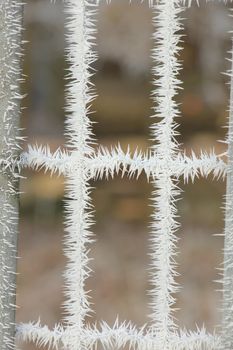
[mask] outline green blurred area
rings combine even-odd
[[[96,73],[93,79],[98,96],[92,106],[93,130],[99,143],[109,147],[120,143],[125,150],[129,144],[132,150],[139,149],[146,150],[151,144],[150,130],[152,109],[151,92],[153,88],[152,83],[150,51],[152,47],[152,9],[136,0],[130,5],[124,0],[116,0],[107,6],[102,1],[97,19],[97,32],[96,47],[99,58],[95,65]],[[93,230],[97,241],[93,245],[90,255],[95,259],[91,262],[94,272],[93,277],[88,282],[87,289],[91,289],[96,312],[93,317],[98,320],[103,318],[112,323],[117,313],[121,319],[131,319],[139,325],[147,321],[149,280],[148,276],[149,252],[149,226],[152,210],[150,200],[152,187],[143,176],[137,181],[119,177],[107,181],[103,180],[90,184],[94,187],[92,196],[95,209],[95,223]],[[227,84],[228,78],[221,73],[229,69],[230,32],[232,25],[226,5],[215,3],[189,8],[183,13],[185,33],[180,60],[184,63],[180,78],[183,82],[183,88],[177,99],[180,104],[179,128],[181,149],[189,153],[193,150],[198,154],[201,149],[221,153],[225,151],[225,145],[218,140],[225,140],[229,91]],[[25,171],[25,178],[21,182],[21,231],[20,236],[19,285],[18,302],[21,306],[18,313],[18,320],[36,319],[39,314],[43,322],[53,325],[61,316],[62,312],[58,305],[63,302],[62,287],[62,270],[66,262],[62,256],[64,192],[64,179],[43,174]],[[182,195],[177,204],[181,227],[178,233],[180,237],[179,248],[181,252],[178,256],[180,277],[179,281],[183,286],[177,300],[177,307],[181,309],[177,314],[179,324],[192,328],[205,322],[210,330],[219,319],[219,294],[214,291],[219,287],[211,281],[217,278],[217,270],[222,258],[222,238],[213,237],[223,231],[225,181],[213,181],[211,177],[185,185],[181,182]],[[64,57],[64,22],[63,3],[58,1],[54,4],[44,0],[28,0],[25,10],[25,55],[24,72],[27,77],[23,89],[28,95],[24,100],[25,107],[22,117],[22,125],[28,143],[49,144],[53,150],[65,144],[64,133],[65,112],[64,77],[67,67]]]

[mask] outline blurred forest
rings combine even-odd
[[[148,270],[151,204],[150,200],[152,188],[142,176],[138,181],[117,177],[112,180],[94,182],[92,196],[95,207],[95,223],[93,230],[96,240],[91,249],[93,276],[89,279],[87,287],[92,298],[94,312],[89,322],[103,319],[112,324],[118,314],[120,320],[131,320],[138,325],[148,322],[149,282]],[[97,17],[97,31],[96,47],[99,58],[95,65],[96,73],[93,79],[98,96],[92,106],[93,129],[98,142],[107,146],[116,145],[119,141],[122,146],[145,150],[150,146],[151,102],[152,78],[151,73],[152,61],[150,55],[152,45],[152,11],[146,3],[136,0],[130,4],[125,0],[113,0],[109,6],[102,0]],[[233,20],[226,5],[216,2],[205,4],[204,0],[199,8],[195,5],[183,12],[185,33],[180,59],[183,63],[181,74],[183,89],[178,98],[181,112],[179,129],[181,146],[188,154],[192,149],[197,153],[203,150],[222,153],[226,146],[218,140],[225,140],[229,92],[227,84],[228,79],[223,73],[230,69],[229,56]],[[64,179],[39,172],[25,171],[21,184],[21,214],[19,244],[19,267],[17,301],[18,306],[17,321],[39,320],[52,326],[62,318],[63,292],[62,288],[65,260],[62,254],[64,201]],[[222,259],[223,239],[217,235],[223,232],[225,182],[221,180],[215,182],[211,177],[205,180],[199,179],[194,183],[185,184],[181,181],[182,197],[178,204],[181,227],[178,232],[180,253],[178,257],[181,289],[177,297],[177,321],[180,326],[193,329],[205,323],[208,329],[212,330],[219,320],[220,294],[216,290],[220,287],[215,282]],[[64,134],[65,106],[64,86],[67,63],[64,57],[65,39],[63,1],[27,0],[25,8],[25,50],[24,73],[27,78],[22,91],[28,95],[23,102],[22,128],[27,143],[48,144],[54,149],[65,144]],[[34,349],[33,345],[24,345],[23,349]]]

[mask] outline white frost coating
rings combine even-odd
[[[221,350],[231,350],[233,347],[233,48],[231,54],[231,63],[232,67],[229,75],[230,79],[230,97],[229,120],[228,136],[227,138],[228,150],[227,155],[228,159],[227,180],[226,193],[225,216],[224,248],[224,257],[223,280],[223,292],[222,315],[222,333]],[[233,44],[233,38],[232,40],[232,46]]]
[[[146,153],[137,150],[132,153],[129,148],[125,153],[119,145],[109,150],[104,147],[100,147],[97,151],[86,157],[84,166],[90,177],[95,180],[112,178],[117,175],[123,176],[125,175],[131,178],[138,178],[143,172],[149,181],[154,177],[158,177],[168,163],[163,159],[159,158],[155,152],[150,150]],[[183,153],[178,153],[176,157],[169,162],[169,173],[177,178],[183,177],[185,184],[190,180],[194,182],[195,178],[206,177],[212,174],[214,179],[225,177],[227,166],[223,159],[223,155],[218,156],[213,152],[211,153],[201,152],[199,157],[192,153],[191,157]],[[52,154],[48,146],[28,146],[28,152],[22,153],[19,161],[17,160],[14,165],[16,167],[29,167],[37,171],[42,170],[46,172],[50,171],[51,174],[63,175],[65,176],[74,170],[80,167],[79,159],[76,154],[72,154],[69,152],[58,149]],[[3,162],[2,166],[8,167],[12,167],[12,163]]]
[[[15,333],[15,311],[16,269],[17,242],[18,226],[18,170],[12,166],[15,160],[19,158],[20,143],[19,130],[20,102],[20,70],[21,46],[22,16],[23,6],[21,0],[1,0],[0,3],[0,101],[0,155],[1,162],[0,173],[0,350],[8,350],[14,348]],[[12,163],[10,167],[2,166],[3,163],[6,164]]]
[[[178,114],[177,104],[174,99],[180,86],[180,82],[177,77],[180,67],[177,56],[180,49],[179,45],[181,37],[178,33],[181,29],[180,18],[181,9],[177,0],[165,0],[159,2],[154,12],[153,24],[156,29],[153,38],[155,43],[155,47],[152,52],[152,56],[154,63],[153,71],[155,88],[152,95],[154,102],[155,120],[151,127],[153,139],[155,143],[153,147],[159,160],[163,161],[164,165],[160,172],[154,179],[153,183],[155,190],[152,194],[152,198],[154,210],[153,219],[151,226],[152,231],[151,244],[151,250],[152,266],[151,277],[152,289],[150,292],[152,299],[151,305],[152,309],[151,317],[153,324],[152,326],[155,331],[160,333],[164,341],[164,348],[166,348],[170,337],[170,333],[175,331],[175,325],[172,313],[175,300],[174,295],[178,290],[175,278],[177,275],[175,268],[176,244],[177,240],[175,233],[178,225],[175,219],[176,215],[175,199],[180,193],[176,184],[177,180],[172,177],[169,164],[177,157],[178,145],[175,138],[177,125],[174,119]]]
[[[121,349],[125,347],[138,350],[159,350],[163,349],[176,350],[215,350],[219,349],[220,343],[220,337],[214,334],[212,335],[208,334],[204,328],[199,329],[195,332],[188,332],[182,331],[170,335],[170,341],[167,348],[164,348],[164,344],[163,339],[144,327],[139,329],[129,322],[120,323],[117,319],[113,326],[111,327],[103,321],[99,328],[87,328],[83,329],[82,338],[85,344],[85,349],[95,349],[99,345],[106,349]],[[50,331],[47,326],[42,327],[39,322],[35,323],[22,324],[18,326],[18,338],[24,341],[33,341],[36,345],[51,348],[57,348],[60,346],[65,349],[71,349],[69,341],[69,329],[65,330],[60,326],[56,325],[53,331]]]
[[[175,2],[179,5],[189,7],[193,4],[202,5],[203,1],[203,0],[178,0]],[[141,0],[141,2],[148,2],[148,6],[153,7],[157,5],[163,1],[164,0]],[[204,1],[208,3],[213,2],[223,2],[224,4],[231,3],[233,0],[204,0]],[[110,4],[112,0],[93,0],[96,1],[98,5],[101,1],[108,3],[106,4]],[[134,0],[128,0],[129,4],[130,3]],[[50,0],[52,1],[54,0]]]
[[[175,262],[177,239],[175,233],[177,227],[175,201],[180,192],[176,182],[181,176],[186,182],[200,176],[205,177],[211,174],[218,179],[227,175],[229,181],[231,174],[230,167],[224,162],[225,154],[217,156],[214,152],[207,154],[202,151],[199,157],[192,153],[190,157],[179,151],[179,146],[176,140],[176,131],[177,125],[174,119],[179,113],[174,99],[181,85],[177,77],[180,67],[178,59],[180,38],[182,5],[192,5],[190,0],[171,0],[149,1],[150,5],[156,3],[154,22],[156,30],[154,35],[155,47],[152,53],[154,64],[153,72],[155,77],[153,97],[155,104],[152,131],[154,146],[145,153],[138,151],[132,153],[129,149],[125,152],[118,146],[109,150],[103,147],[94,148],[90,121],[88,117],[89,105],[94,96],[90,82],[92,62],[97,58],[91,44],[95,31],[91,18],[96,10],[97,0],[67,0],[65,4],[68,15],[67,29],[68,55],[70,66],[67,106],[68,117],[66,129],[69,141],[66,150],[57,149],[53,154],[47,146],[32,146],[16,160],[0,160],[1,168],[8,169],[30,167],[36,170],[40,169],[65,176],[67,180],[67,226],[65,254],[69,260],[65,274],[66,282],[66,292],[65,315],[63,325],[56,325],[52,331],[38,322],[18,325],[17,338],[24,341],[32,341],[39,346],[62,348],[68,350],[82,350],[95,349],[99,345],[104,348],[121,349],[125,347],[141,350],[232,350],[231,335],[233,317],[232,312],[232,265],[229,247],[233,246],[230,218],[233,209],[231,199],[227,198],[226,231],[226,263],[224,285],[225,293],[224,310],[226,317],[223,322],[224,332],[219,335],[207,333],[203,327],[195,332],[178,330],[173,319],[174,295],[177,292]],[[151,252],[152,263],[151,316],[152,323],[139,329],[130,323],[116,321],[112,327],[103,322],[97,327],[85,325],[85,317],[90,311],[89,299],[85,289],[85,280],[89,275],[87,245],[91,242],[90,225],[92,224],[90,198],[89,180],[113,177],[117,175],[138,178],[143,172],[155,187],[152,200],[155,210],[152,223]],[[232,122],[231,117],[229,132],[229,144],[232,136]],[[231,150],[229,146],[228,159],[231,166]],[[233,191],[228,187],[228,194]]]
[[[67,31],[66,36],[68,44],[67,58],[70,63],[70,69],[69,80],[67,95],[67,108],[68,116],[66,126],[68,141],[68,147],[71,151],[71,156],[77,157],[79,165],[76,169],[73,168],[66,178],[66,187],[67,191],[66,210],[67,215],[66,224],[65,253],[68,259],[67,268],[65,274],[65,288],[66,301],[64,305],[65,313],[65,323],[68,328],[69,350],[85,349],[85,345],[82,338],[85,317],[90,311],[89,299],[85,287],[85,280],[89,276],[88,257],[87,253],[91,235],[89,230],[92,223],[90,212],[91,208],[89,195],[90,191],[88,183],[88,175],[85,171],[85,158],[92,153],[92,134],[90,129],[91,123],[88,117],[89,105],[94,97],[89,80],[91,76],[90,66],[96,58],[96,56],[92,49],[92,41],[95,31],[92,21],[92,17],[96,11],[96,6],[92,1],[86,0],[67,0],[65,3],[65,10],[67,14]]]

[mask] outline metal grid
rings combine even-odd
[[[65,316],[62,325],[56,325],[52,331],[38,323],[21,324],[17,326],[17,339],[25,341],[34,341],[38,346],[59,347],[70,350],[93,349],[99,345],[105,348],[119,349],[128,346],[134,349],[150,350],[163,349],[191,350],[208,349],[232,349],[232,340],[230,340],[231,325],[233,318],[233,298],[231,288],[233,282],[232,263],[233,233],[232,203],[231,199],[232,167],[224,162],[223,155],[202,153],[198,158],[194,154],[190,157],[181,152],[176,138],[177,130],[176,117],[180,114],[175,99],[181,84],[178,75],[181,65],[177,57],[180,48],[182,25],[182,14],[186,6],[191,5],[191,1],[172,0],[148,1],[153,10],[154,40],[154,48],[152,52],[154,83],[152,97],[155,105],[151,128],[154,145],[144,154],[140,152],[123,152],[120,146],[110,150],[100,146],[96,151],[89,116],[89,106],[95,95],[90,79],[92,75],[91,65],[96,58],[92,43],[96,31],[93,18],[98,8],[98,1],[88,0],[65,0],[65,7],[67,14],[67,39],[68,47],[67,56],[70,62],[69,81],[67,89],[67,117],[66,130],[68,137],[67,152],[59,150],[52,154],[48,147],[29,146],[28,152],[22,154],[16,165],[20,167],[30,167],[64,175],[66,180],[66,219],[65,254],[68,260],[65,276],[66,289]],[[92,238],[90,227],[92,223],[89,181],[121,175],[138,178],[143,171],[154,187],[152,197],[154,212],[151,225],[151,305],[150,325],[138,329],[130,323],[119,323],[117,319],[112,328],[105,323],[92,327],[85,325],[85,317],[90,311],[89,299],[85,289],[85,282],[90,273],[88,265],[88,252]],[[178,330],[173,317],[174,295],[179,289],[176,282],[176,263],[177,243],[176,200],[180,193],[178,182],[180,177],[194,181],[197,176],[207,177],[210,173],[217,179],[227,175],[228,180],[225,240],[228,243],[224,253],[229,255],[224,268],[224,298],[223,307],[224,311],[223,330],[218,334],[208,334],[203,328],[194,332]],[[228,137],[229,151],[228,164],[231,164],[233,139],[233,99],[231,90],[229,133]],[[13,166],[11,162],[4,166]],[[233,75],[231,70],[230,75],[232,81]]]

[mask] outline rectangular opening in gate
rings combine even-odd
[[[97,30],[96,37],[96,50],[98,54],[98,59],[95,65],[97,71],[93,78],[96,87],[97,97],[93,103],[92,109],[96,112],[91,118],[97,123],[93,125],[95,133],[99,142],[108,145],[116,145],[119,141],[125,148],[128,144],[134,148],[144,149],[148,147],[148,132],[149,128],[152,102],[150,98],[150,70],[151,66],[150,51],[152,47],[152,12],[148,5],[147,0],[143,3],[137,0],[130,3],[126,0],[114,0],[109,4],[104,1],[100,1],[98,10],[96,26]]]
[[[64,225],[63,224],[63,204],[64,182],[63,178],[50,177],[50,175],[40,172],[24,171],[26,178],[21,180],[20,190],[22,192],[20,200],[21,205],[20,214],[20,227],[18,260],[17,299],[17,322],[28,322],[29,320],[37,322],[40,317],[41,324],[46,324],[52,327],[61,319],[61,305],[64,299],[63,292],[63,273],[65,265],[65,261],[62,250],[63,246]]]
[[[148,306],[149,299],[147,290],[149,289],[148,278],[149,256],[148,257],[149,233],[148,225],[150,218],[151,210],[148,204],[151,188],[143,175],[137,180],[130,180],[126,177],[115,176],[114,180],[103,180],[93,184],[95,188],[93,192],[93,202],[95,209],[95,224],[93,228],[95,242],[92,244],[90,253],[91,261],[91,267],[93,272],[87,282],[87,290],[91,290],[90,294],[93,305],[94,313],[90,322],[106,320],[111,326],[115,321],[118,316],[120,321],[129,320],[140,326],[147,322]]]
[[[22,93],[26,95],[22,102],[23,111],[21,118],[22,134],[27,137],[27,142],[32,143],[34,142],[55,145],[64,143],[64,69],[65,65],[64,48],[64,4],[60,1],[48,1],[40,0],[36,1],[28,0],[24,8],[24,38],[27,42],[24,48],[23,70],[25,81],[22,85]]]
[[[183,184],[179,183],[182,190],[181,199],[178,203],[178,212],[180,219],[181,227],[178,234],[179,239],[178,250],[178,271],[180,274],[178,281],[181,286],[181,290],[178,296],[178,308],[180,309],[177,314],[180,326],[190,329],[196,329],[197,324],[200,328],[204,322],[208,330],[212,331],[220,321],[221,292],[216,292],[221,289],[221,285],[215,281],[221,278],[219,267],[222,267],[223,255],[223,237],[218,235],[223,235],[224,225],[224,220],[223,201],[225,190],[225,181],[214,181],[210,176],[206,179],[196,179],[195,183]]]
[[[229,9],[233,4],[216,1],[209,2],[201,1],[198,7],[194,0],[192,6],[184,11],[182,15],[184,18],[183,22],[185,33],[182,44],[183,48],[180,58],[183,66],[180,77],[183,88],[178,97],[180,103],[181,117],[177,119],[180,124],[180,135],[179,139],[182,145],[189,153],[191,149],[198,153],[202,149],[208,151],[215,149],[216,153],[221,153],[226,150],[226,146],[218,140],[225,140],[227,129],[229,101],[229,77],[223,74],[231,69],[231,64],[228,59],[232,57],[229,52],[232,48],[231,40],[232,20]]]

